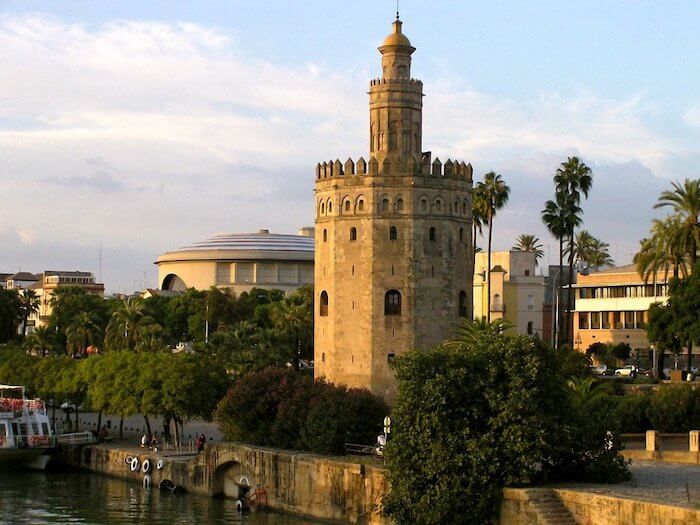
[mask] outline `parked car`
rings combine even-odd
[[[591,373],[595,375],[605,375],[608,373],[608,369],[607,365],[601,364],[597,365],[591,365]]]
[[[618,376],[635,377],[637,373],[637,369],[635,365],[626,365],[623,367],[615,370],[615,375]]]

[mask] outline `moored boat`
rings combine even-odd
[[[52,431],[44,402],[39,399],[27,399],[25,393],[25,386],[0,385],[0,468],[7,468],[13,466],[44,470],[50,458],[49,452],[56,446],[55,436]]]

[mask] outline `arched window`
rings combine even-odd
[[[401,315],[401,295],[399,291],[395,290],[388,290],[385,295],[385,315]]]
[[[326,357],[325,352],[323,352],[322,355],[322,362],[325,363]]]
[[[381,202],[380,209],[380,211],[385,212],[387,212],[389,209],[389,199],[387,198],[383,198]]]
[[[324,243],[327,242],[327,231],[325,228],[323,231],[323,241]]]
[[[320,206],[320,212],[321,214],[325,214],[325,203],[322,202]]]
[[[463,241],[464,232],[464,228],[460,227],[459,234],[459,240],[462,241]]]
[[[320,316],[324,316],[322,317],[328,316],[329,301],[327,292],[325,290],[321,292],[320,297]]]
[[[459,317],[467,317],[467,296],[466,292],[462,290],[459,293],[458,299],[458,303]]]
[[[389,239],[392,240],[397,240],[398,232],[397,234],[397,229],[395,226],[391,226],[389,232]]]
[[[359,198],[357,207],[358,211],[363,211],[364,207],[364,200]]]
[[[399,211],[403,211],[404,207],[404,204],[403,199],[399,198],[396,202],[396,210]]]
[[[436,239],[436,231],[435,227],[431,227],[429,230],[429,240],[431,241],[435,241]]]
[[[331,201],[329,199],[328,204],[328,212],[329,214],[333,212],[332,211],[333,206]]]
[[[427,212],[427,206],[428,208],[427,199],[423,198],[420,202],[420,208],[421,212]]]
[[[459,201],[457,200],[455,200],[454,205],[454,214],[458,214],[459,212]]]
[[[442,201],[439,199],[437,199],[434,206],[437,213],[441,213],[442,211]]]
[[[468,210],[467,202],[465,199],[462,204],[462,214],[465,215],[467,214],[467,208]]]
[[[533,335],[534,331],[534,323],[533,321],[529,321],[527,325],[527,335]]]
[[[351,227],[350,232],[350,241],[355,241],[357,238],[357,232],[356,227]]]
[[[349,213],[351,206],[350,200],[345,200],[344,205],[344,211]]]

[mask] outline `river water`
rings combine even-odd
[[[63,523],[96,524],[193,524],[197,523],[263,525],[305,525],[322,523],[280,513],[257,511],[242,516],[236,512],[234,499],[215,499],[187,494],[175,495],[167,491],[162,493],[157,489],[144,489],[139,484],[92,474],[69,471],[43,473],[27,472],[0,472],[0,525],[29,524],[35,525]]]

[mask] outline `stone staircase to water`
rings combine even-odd
[[[537,497],[530,500],[529,505],[531,510],[536,517],[536,523],[544,525],[576,525],[576,521],[558,497],[554,491],[542,491]]]

